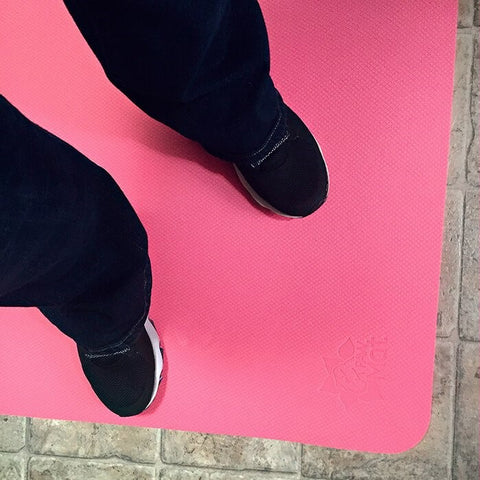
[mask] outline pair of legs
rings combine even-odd
[[[65,0],[65,5],[113,84],[146,113],[200,144],[210,153],[234,164],[244,184],[256,192],[263,189],[280,200],[276,209],[285,210],[282,199],[293,202],[283,186],[294,177],[298,184],[300,213],[293,211],[291,216],[304,216],[319,207],[326,197],[327,177],[314,140],[296,115],[284,104],[269,75],[269,52],[267,35],[262,15],[256,0],[149,0],[138,2],[103,0]],[[111,377],[112,358],[121,363],[117,373],[126,370],[133,357],[140,363],[152,360],[145,328],[148,317],[152,279],[146,233],[128,200],[108,173],[66,143],[31,122],[4,98],[0,97],[0,267],[0,306],[35,306],[64,333],[77,343],[84,370],[98,379],[96,393],[102,376]],[[137,406],[115,409],[123,415],[139,413],[152,399],[150,394],[138,403],[134,391],[129,402]],[[294,149],[317,160],[310,167],[290,161]],[[136,378],[133,390],[152,389],[141,385]],[[116,396],[106,388],[104,396]],[[125,351],[133,356],[129,359],[124,356]],[[264,204],[272,206],[268,197]]]

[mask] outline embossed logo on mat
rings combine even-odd
[[[382,399],[382,386],[385,379],[385,371],[388,348],[388,339],[384,336],[369,336],[361,340],[347,339],[338,349],[336,357],[322,356],[329,376],[319,390],[336,394],[346,408],[350,407],[359,401],[364,401],[368,402]]]

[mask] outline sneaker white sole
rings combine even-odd
[[[160,344],[160,340],[157,332],[151,320],[148,317],[145,324],[145,328],[151,342],[154,355],[155,366],[155,370],[154,389],[150,401],[146,407],[145,410],[150,406],[157,394],[160,382],[162,378],[161,376],[163,369],[163,361],[162,350]]]
[[[235,164],[233,164],[238,177],[240,181],[245,188],[256,202],[263,207],[268,209],[277,214],[284,217],[291,218],[305,218],[300,216],[295,216],[289,215],[280,211],[271,205],[256,192],[247,181],[241,172]],[[315,140],[320,151],[325,164],[327,175],[327,189],[325,201],[328,195],[328,191],[330,183],[330,178],[327,164],[324,156],[320,146],[317,140]]]

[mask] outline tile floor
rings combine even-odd
[[[369,454],[308,446],[286,442],[151,429],[147,429],[14,417],[0,417],[0,480],[114,480],[121,479],[144,480],[292,480],[296,479],[375,480],[475,480],[479,478],[479,294],[479,242],[478,55],[479,18],[477,1],[460,0],[455,82],[451,134],[451,146],[447,192],[440,303],[439,302],[435,376],[431,424],[426,436],[415,448],[398,455]]]

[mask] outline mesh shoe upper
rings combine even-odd
[[[123,352],[105,356],[90,356],[86,350],[81,347],[77,346],[82,368],[93,389],[104,405],[119,416],[131,416],[142,412],[149,404],[156,388],[155,381],[155,369],[154,346],[146,330],[144,328],[137,339]]]
[[[328,172],[320,149],[315,139],[301,119],[287,106],[286,107],[289,137],[259,165],[254,167],[248,164],[236,164],[247,183],[263,200],[281,213],[291,216],[303,217],[312,213],[322,205],[326,199],[328,191]]]

